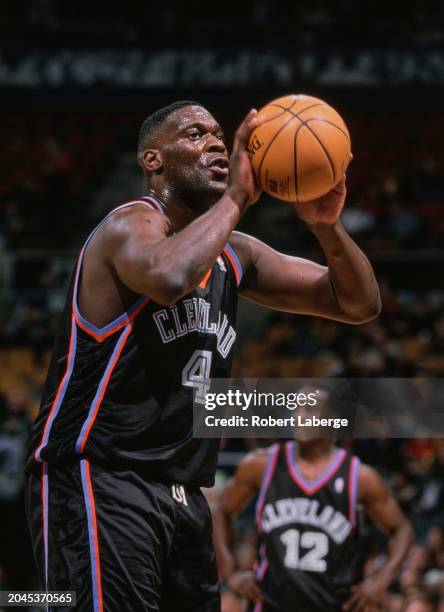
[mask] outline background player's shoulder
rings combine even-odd
[[[259,487],[261,483],[271,456],[272,450],[274,446],[266,448],[259,448],[252,451],[245,456],[238,467],[237,474],[237,478],[242,481],[254,482]]]

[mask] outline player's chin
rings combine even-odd
[[[228,178],[225,180],[215,179],[211,180],[207,180],[201,183],[200,188],[203,196],[204,193],[217,201],[217,199],[223,196],[228,187]]]
[[[209,191],[222,195],[224,194],[228,187],[228,179],[224,179],[226,180],[212,180],[208,182]]]

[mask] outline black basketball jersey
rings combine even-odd
[[[332,612],[339,611],[343,602],[350,594],[349,590],[360,578],[362,552],[358,545],[359,531],[357,525],[356,503],[358,491],[359,460],[342,449],[336,449],[334,457],[327,469],[313,482],[306,482],[299,470],[295,458],[296,442],[288,442],[282,445],[271,446],[269,461],[257,502],[256,513],[259,541],[259,562],[257,573],[263,591],[265,606],[284,612]]]
[[[117,469],[128,468],[138,470],[152,480],[210,487],[213,483],[218,449],[218,440],[194,439],[192,435],[193,393],[202,394],[205,379],[229,376],[233,344],[236,338],[235,323],[237,304],[237,287],[241,279],[241,266],[235,253],[228,244],[197,288],[170,306],[161,306],[147,296],[140,295],[130,309],[101,329],[93,325],[80,314],[77,304],[77,295],[84,251],[97,228],[90,236],[80,254],[70,285],[67,302],[51,361],[40,411],[33,429],[28,461],[28,470],[40,462],[64,463],[83,456]],[[109,214],[128,206],[146,206],[164,215],[164,206],[158,199],[150,196],[126,203]]]

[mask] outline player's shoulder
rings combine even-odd
[[[364,463],[359,463],[358,479],[359,497],[362,501],[377,497],[385,492],[387,488],[387,486],[381,474],[373,467]]]
[[[159,206],[154,206],[151,202],[140,199],[141,200],[134,200],[121,204],[110,211],[105,220],[108,221],[119,221],[127,219],[131,219],[144,217],[149,218],[155,218],[168,219],[168,218],[163,209]]]
[[[236,254],[240,261],[245,278],[255,258],[255,253],[262,243],[257,239],[245,233],[234,230],[230,236],[229,243],[236,253]]]
[[[237,469],[237,478],[240,480],[247,480],[260,485],[272,453],[275,446],[255,449],[244,456]]]
[[[237,231],[233,231],[230,236],[229,242],[232,247],[236,250],[242,251],[247,249],[251,249],[251,245],[259,240],[249,235],[242,232]]]
[[[102,228],[102,235],[113,242],[132,237],[149,232],[158,232],[162,234],[168,234],[171,230],[171,224],[168,216],[159,209],[149,205],[148,203],[142,200],[127,203],[117,207],[110,212],[105,219]]]

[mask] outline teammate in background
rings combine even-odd
[[[215,538],[222,576],[235,593],[252,601],[251,608],[255,612],[337,612],[341,611],[370,612],[377,610],[389,586],[395,579],[412,543],[412,528],[376,471],[360,462],[358,458],[335,446],[330,437],[297,436],[296,440],[253,451],[245,457],[212,505]],[[257,571],[237,571],[232,545],[232,519],[257,493],[258,497],[256,508],[259,560]],[[366,555],[360,535],[357,507],[358,503],[389,537],[387,560],[376,573],[363,579],[362,568]],[[328,393],[321,390],[318,410],[328,399]]]
[[[192,438],[192,394],[201,397],[207,378],[229,376],[235,329],[237,294],[278,310],[315,315],[350,323],[362,323],[379,315],[380,295],[370,263],[340,225],[339,218],[345,199],[345,180],[320,200],[299,205],[295,211],[317,237],[329,267],[275,252],[260,241],[233,231],[241,216],[258,197],[246,148],[249,135],[257,122],[257,111],[251,111],[236,133],[232,155],[229,160],[222,129],[210,113],[197,102],[184,101],[162,108],[146,119],[140,130],[138,160],[146,178],[148,194],[115,208],[91,234],[80,254],[69,290],[66,308],[52,357],[39,416],[34,424],[27,464],[27,511],[35,556],[44,589],[77,591],[77,610],[107,612],[172,610],[209,612],[221,608],[211,531],[211,515],[199,487],[213,485],[219,442]]]

